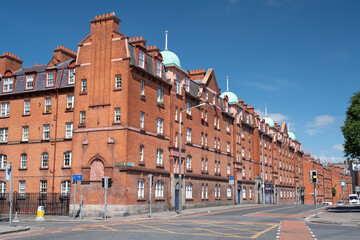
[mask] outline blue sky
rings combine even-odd
[[[304,151],[309,152],[316,157],[320,157],[323,162],[344,160],[341,145],[344,140],[339,128],[343,123],[349,99],[360,88],[360,13],[360,0],[237,0],[175,1],[152,0],[112,1],[15,1],[1,0],[0,30],[1,28],[0,53],[7,51],[20,56],[24,63],[24,67],[37,63],[44,64],[48,63],[53,54],[52,50],[59,44],[76,51],[77,45],[90,31],[89,20],[100,14],[114,12],[121,21],[119,30],[130,37],[143,36],[149,44],[164,48],[164,31],[169,30],[168,48],[179,56],[182,66],[186,69],[214,68],[219,86],[226,91],[226,76],[229,76],[230,90],[262,113],[267,103],[270,116],[279,123],[285,121],[290,124],[290,128],[302,144]]]

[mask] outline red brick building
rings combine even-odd
[[[70,191],[72,174],[83,174],[83,180],[78,184],[75,205],[79,206],[81,194],[84,198],[84,215],[102,215],[104,194],[101,184],[102,177],[107,176],[113,178],[113,185],[108,191],[107,205],[111,216],[148,211],[150,183],[147,174],[154,175],[152,191],[153,210],[177,210],[180,202],[184,208],[224,204],[261,203],[274,204],[279,203],[304,204],[304,187],[306,193],[306,172],[301,145],[287,128],[286,123],[279,125],[267,117],[262,120],[252,107],[228,90],[222,93],[218,86],[214,69],[184,70],[177,55],[166,48],[163,52],[155,46],[148,46],[142,37],[131,38],[119,32],[119,20],[113,13],[95,17],[91,22],[90,33],[78,45],[77,53],[61,46],[55,48],[53,58],[46,64],[23,68],[19,57],[9,53],[2,55],[0,61],[1,86],[0,101],[1,105],[0,132],[0,177],[4,177],[4,166],[11,161],[13,165],[13,189],[20,194],[31,193],[60,193],[68,198]],[[8,192],[5,181],[1,181],[1,194]],[[330,182],[329,173],[323,173],[327,188]],[[229,184],[229,176],[234,176],[235,185]],[[182,184],[179,178],[180,164],[183,177]],[[180,126],[183,140],[179,140]],[[179,160],[180,143],[182,148]]]

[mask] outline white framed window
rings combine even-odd
[[[205,198],[208,199],[208,184],[206,184],[205,191]]]
[[[52,98],[49,97],[45,98],[44,112],[46,113],[50,113],[51,111],[51,99]]]
[[[30,100],[24,100],[24,115],[30,115]]]
[[[205,100],[208,100],[208,94],[209,96],[208,92],[208,89],[205,89]]]
[[[220,129],[220,117],[218,115],[217,120],[217,129]]]
[[[266,164],[267,162],[267,155],[264,156],[265,162]]]
[[[187,109],[186,113],[189,115],[191,115],[191,107],[192,107],[191,103],[187,102],[186,105]]]
[[[68,151],[64,153],[63,156],[63,166],[66,167],[70,167],[71,165],[71,161],[72,155],[71,151]]]
[[[249,159],[251,159],[251,150],[250,148],[248,153]]]
[[[0,154],[0,167],[1,169],[5,169],[7,162],[7,156],[8,155]]]
[[[213,94],[213,99],[212,100],[214,106],[216,102],[216,94]]]
[[[27,154],[23,153],[22,155],[21,153],[20,160],[20,168],[22,169],[26,169],[27,167]]]
[[[249,179],[251,179],[251,168],[249,168]]]
[[[222,197],[221,196],[221,186],[222,185],[218,184],[218,198]]]
[[[144,68],[145,55],[143,51],[139,50],[139,67]]]
[[[180,95],[181,95],[181,83],[179,78],[176,78],[176,93]]]
[[[66,127],[65,138],[68,138],[66,139],[72,138],[73,127],[73,123],[66,123]]]
[[[232,196],[232,190],[231,186],[228,186],[227,189],[227,198],[231,198]]]
[[[157,165],[162,165],[163,163],[163,150],[159,148],[158,150],[157,148],[157,153],[156,157],[157,161],[156,160]]]
[[[0,194],[1,196],[5,196],[6,192],[6,182],[0,181]]]
[[[49,156],[47,152],[43,152],[45,153],[42,153],[41,158],[41,168],[48,168],[48,166]]]
[[[121,111],[119,107],[115,108],[114,109],[114,122],[119,123],[121,119]]]
[[[227,121],[227,127],[226,128],[227,132],[230,132],[230,123],[231,122]]]
[[[49,140],[50,138],[50,124],[44,124],[43,127],[43,140]]]
[[[13,78],[11,77],[7,78],[3,78],[3,92],[12,92],[13,90]]]
[[[221,168],[220,170],[221,166],[220,161],[218,161],[218,174],[221,174]]]
[[[201,171],[205,170],[204,169],[204,158],[201,158]]]
[[[80,124],[85,124],[86,120],[86,111],[80,111]]]
[[[215,159],[214,169],[214,173],[217,173],[217,161]]]
[[[8,102],[4,102],[2,103],[1,104],[1,117],[8,117],[10,112],[10,103]]]
[[[187,139],[186,137],[187,141],[187,142],[191,143],[191,135],[192,129],[191,128],[187,128]]]
[[[157,103],[160,104],[164,104],[163,97],[163,89],[158,88],[157,91]]]
[[[61,195],[64,196],[69,196],[70,194],[70,180],[65,180],[67,181],[62,181],[61,184]]]
[[[178,134],[176,131],[175,136],[175,146],[177,149],[178,145]]]
[[[144,129],[144,116],[145,116],[144,112],[141,111],[140,114],[140,129]]]
[[[139,150],[139,162],[143,162],[144,160],[144,145],[140,145]]]
[[[87,79],[81,79],[81,92],[87,92]]]
[[[243,166],[242,171],[242,177],[246,178],[245,177],[246,173],[245,170],[246,170],[245,166]]]
[[[230,153],[230,142],[227,142],[227,152]]]
[[[138,182],[138,192],[137,190],[138,194],[138,198],[144,198],[144,181],[143,179],[139,179]]]
[[[186,77],[186,91],[189,92],[190,90],[190,79]]]
[[[207,144],[208,134],[205,134],[205,147],[207,147]]]
[[[73,67],[71,70],[70,68],[68,72],[69,74],[68,79],[68,83],[70,84],[74,84],[75,82],[75,70]]]
[[[243,187],[243,199],[246,199],[246,195],[247,195],[246,191],[246,187]]]
[[[191,168],[191,163],[192,157],[189,155],[187,155],[186,164],[188,170],[192,169]]]
[[[205,110],[205,122],[207,122],[208,118],[207,119],[208,112],[209,111]]]
[[[53,72],[48,72],[47,75],[47,80],[46,85],[47,87],[51,87],[54,86],[55,82],[55,73]]]
[[[179,120],[178,119],[178,107],[175,107],[175,121]]]
[[[74,105],[74,95],[67,95],[67,109],[73,109]]]
[[[227,175],[230,175],[231,173],[231,165],[229,164],[227,164]]]
[[[216,149],[217,143],[217,139],[218,138],[214,137],[214,149]]]
[[[121,74],[116,74],[115,77],[115,88],[121,88]]]
[[[47,194],[47,180],[40,180],[40,194]]]
[[[192,186],[193,188],[192,183],[186,183],[186,199],[191,199],[192,197]]]
[[[20,180],[19,183],[19,192],[18,192],[20,196],[25,196],[26,183],[25,180]]]
[[[22,129],[22,141],[24,142],[28,141],[29,131],[29,126],[23,126]]]
[[[0,142],[7,142],[8,138],[8,128],[0,128]]]
[[[214,127],[215,129],[217,125],[217,121],[215,120],[217,120],[217,116],[215,114],[214,117]]]
[[[220,138],[218,138],[218,150],[220,150]]]
[[[204,133],[201,133],[201,146],[205,145],[204,144]]]
[[[164,196],[164,182],[160,180],[158,180],[157,182],[156,180],[155,187],[155,198],[163,198]]]
[[[205,162],[205,172],[209,171],[208,170],[208,159],[206,157]]]
[[[163,135],[163,119],[159,118],[157,118],[157,134]]]
[[[215,184],[215,188],[214,193],[215,198],[217,198],[217,191],[218,193],[217,188],[217,184]]]
[[[246,148],[242,147],[242,157],[245,157],[245,149]]]
[[[241,137],[244,138],[244,128],[241,128]]]
[[[161,77],[162,69],[162,65],[161,61],[157,61],[157,76],[160,77]]]
[[[252,199],[252,188],[250,186],[249,191],[249,198]]]
[[[145,96],[145,83],[142,79],[141,84],[140,95],[143,96]]]
[[[264,145],[265,149],[267,145],[267,142],[265,138],[264,140]]]
[[[201,198],[204,199],[204,195],[205,189],[204,188],[204,184],[202,184],[201,187]]]

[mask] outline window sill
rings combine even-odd
[[[145,163],[143,162],[139,162],[139,164],[138,165],[142,167],[146,166],[145,165]]]
[[[8,115],[4,116],[0,116],[0,119],[4,119],[9,118],[11,117]]]
[[[187,113],[186,118],[190,120],[192,120],[192,116],[191,115]]]
[[[26,117],[30,116],[30,112],[29,114],[23,114],[22,117]]]
[[[68,138],[64,138],[64,141],[72,141],[72,137],[66,137]]]
[[[193,170],[191,169],[187,169],[186,172],[191,172],[192,174]]]
[[[157,137],[163,139],[165,139],[165,136],[162,134],[157,133]]]
[[[227,197],[228,202],[230,200],[232,200],[232,197]]]
[[[123,91],[122,90],[121,86],[120,88],[115,88],[114,87],[113,92],[119,91]]]
[[[20,168],[17,170],[22,171],[26,171],[28,169],[26,168]]]
[[[155,202],[164,202],[167,200],[164,198],[155,198]]]
[[[121,121],[115,121],[117,122],[113,122],[112,125],[121,125]]]
[[[140,98],[140,100],[146,102],[146,100],[145,95],[141,95]]]
[[[49,170],[49,168],[47,167],[40,167],[39,171],[40,170]]]
[[[6,142],[0,142],[0,145],[4,145],[8,143]]]
[[[87,95],[87,91],[82,91],[84,92],[80,92],[79,95]]]
[[[194,199],[192,198],[186,198],[186,201],[194,201]]]
[[[73,108],[69,108],[71,109],[67,109],[66,108],[65,113],[72,112],[73,112]]]
[[[67,169],[71,169],[71,166],[65,166],[60,169],[66,170]]]
[[[157,106],[160,108],[165,109],[165,108],[164,104],[157,103]]]
[[[231,135],[229,131],[227,131],[227,135]]]
[[[164,165],[156,165],[156,168],[164,169]]]
[[[81,122],[78,126],[78,128],[85,128],[86,126],[86,124],[82,123]]]
[[[20,141],[21,144],[28,143],[28,140],[23,140],[25,141]]]
[[[146,199],[144,198],[139,198],[138,197],[137,202],[146,202]]]
[[[49,112],[43,112],[43,115],[50,115],[51,113],[51,111],[47,111]]]
[[[142,127],[140,130],[140,133],[145,134],[146,132]]]

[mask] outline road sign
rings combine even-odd
[[[230,185],[234,185],[234,177],[233,176],[229,176],[229,183]]]
[[[346,181],[345,180],[341,180],[341,186],[342,188],[346,188]]]
[[[73,175],[73,181],[82,181],[82,175]]]
[[[360,192],[360,186],[355,186],[355,190],[356,192]]]

